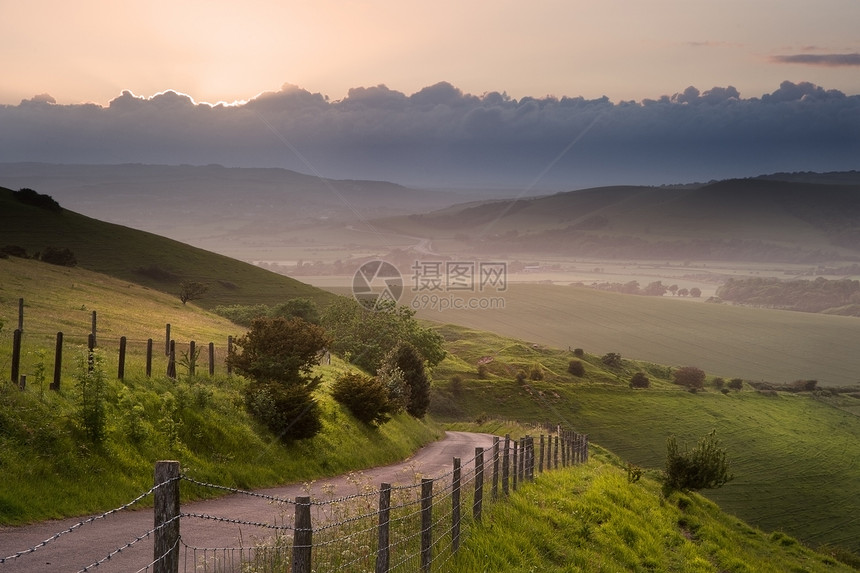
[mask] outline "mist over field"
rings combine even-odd
[[[50,94],[39,94],[16,105],[0,105],[0,156],[3,162],[106,164],[128,163],[205,165],[215,163],[230,167],[281,167],[330,178],[372,179],[428,188],[487,188],[567,190],[609,184],[666,184],[752,176],[781,171],[829,171],[855,169],[860,151],[860,97],[808,83],[785,81],[771,92],[759,95],[742,94],[732,86],[698,89],[694,87],[636,102],[549,96],[512,98],[501,90],[472,95],[442,81],[409,95],[382,85],[352,88],[340,101],[290,84],[234,105],[196,103],[190,96],[169,90],[146,98],[125,90],[106,106],[94,104],[63,105]]]

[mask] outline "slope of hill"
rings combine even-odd
[[[519,253],[604,258],[675,260],[692,259],[808,262],[839,259],[860,260],[860,183],[857,176],[809,181],[781,181],[768,178],[721,181],[703,185],[663,187],[611,187],[574,191],[534,198],[465,204],[430,213],[380,221],[380,226],[436,239],[455,239],[448,250],[467,249],[477,253]]]
[[[329,293],[294,280],[230,258],[149,233],[93,219],[65,209],[58,212],[23,203],[15,199],[12,190],[0,188],[0,246],[15,245],[23,248],[32,256],[49,248],[70,249],[81,267],[176,295],[183,280],[206,283],[208,290],[198,303],[209,309],[219,304],[275,304],[291,298],[304,297],[323,304],[332,298]]]
[[[460,192],[426,192],[383,181],[334,180],[277,168],[229,168],[218,165],[192,166],[126,164],[120,165],[64,165],[33,163],[0,163],[0,185],[14,189],[29,188],[52,196],[67,208],[94,218],[148,231],[210,250],[234,256],[239,244],[249,250],[259,243],[274,244],[288,242],[300,229],[343,220],[351,221],[437,209],[481,194]]]
[[[853,571],[850,566],[838,562],[834,556],[811,551],[783,532],[765,533],[719,510],[716,505],[695,494],[674,493],[664,500],[658,483],[649,476],[633,480],[621,463],[598,448],[594,448],[589,464],[538,475],[534,482],[526,483],[505,503],[491,505],[482,518],[482,523],[469,534],[460,553],[453,559],[453,569],[461,573],[541,571],[547,573],[579,571],[749,572],[764,573]]]

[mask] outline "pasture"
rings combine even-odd
[[[853,386],[860,383],[860,355],[856,351],[856,342],[860,337],[860,320],[854,318],[714,304],[603,292],[581,287],[540,284],[512,284],[502,293],[493,293],[504,297],[504,308],[488,310],[420,310],[418,317],[438,322],[457,324],[556,348],[580,348],[597,355],[618,351],[625,358],[644,360],[672,366],[694,365],[703,369],[711,375],[782,384],[800,379],[815,379],[823,386]]]

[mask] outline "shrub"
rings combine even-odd
[[[570,360],[568,367],[568,373],[578,377],[582,377],[585,373],[585,369],[583,363],[579,360]]]
[[[686,366],[680,368],[673,373],[674,383],[692,389],[701,389],[704,387],[704,383],[706,376],[705,372],[699,368],[691,366]]]
[[[630,388],[650,388],[650,379],[642,372],[637,372],[633,374],[630,383]]]
[[[601,358],[601,362],[605,365],[609,367],[616,368],[622,366],[622,358],[620,353],[610,352],[611,353],[604,354]]]
[[[531,368],[529,372],[529,376],[530,380],[535,381],[539,381],[544,379],[543,371],[540,364],[534,364]]]
[[[738,391],[742,389],[743,387],[743,380],[739,378],[733,378],[733,379],[729,381],[728,386],[730,389]]]
[[[816,390],[817,384],[817,380],[796,380],[789,386],[789,390],[793,392],[804,392],[802,391],[812,392]]]
[[[382,380],[355,371],[345,373],[337,377],[332,387],[332,395],[336,401],[344,405],[357,419],[366,424],[380,425],[390,420],[391,406],[388,399],[388,389]]]
[[[673,491],[693,491],[718,488],[734,478],[729,472],[729,466],[725,449],[721,448],[715,430],[700,439],[696,447],[692,450],[681,452],[674,436],[670,436],[667,440],[667,455],[664,476],[664,494]]]
[[[421,418],[426,414],[430,403],[430,380],[427,374],[422,356],[415,347],[406,342],[401,342],[383,359],[383,364],[399,368],[402,373],[406,388],[406,400],[405,409],[412,417]]]
[[[573,352],[575,357],[582,358],[584,355],[584,350],[581,348],[575,348]]]
[[[28,188],[23,188],[13,192],[13,197],[20,202],[26,204],[54,212],[61,212],[62,210],[61,206],[50,196],[45,194],[40,194],[33,190]]]
[[[721,390],[723,389],[725,385],[725,381],[722,377],[717,377],[712,380],[712,386],[717,390]]]
[[[306,439],[314,436],[322,430],[321,413],[319,405],[313,397],[310,389],[304,385],[286,385],[271,381],[252,381],[245,390],[247,407],[250,413],[283,441]]]
[[[47,247],[40,257],[40,260],[47,263],[61,266],[72,267],[77,266],[77,261],[75,256],[71,250],[67,248],[63,248]]]
[[[462,376],[458,374],[454,374],[451,378],[449,388],[451,393],[455,396],[459,396],[462,394],[463,386],[463,380]]]
[[[518,384],[523,385],[525,382],[527,378],[527,373],[523,370],[521,369],[516,373],[515,378]]]
[[[103,357],[99,351],[85,351],[78,356],[77,366],[75,374],[77,397],[77,420],[86,437],[94,444],[99,445],[103,443],[106,436],[107,416],[105,403],[107,390],[106,376],[103,367]]]

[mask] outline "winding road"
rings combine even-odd
[[[87,517],[51,521],[25,526],[0,528],[0,573],[26,573],[91,571],[125,573],[138,571],[152,561],[153,541],[151,535],[116,553],[117,549],[133,541],[152,529],[154,520],[152,509],[118,512],[77,527]],[[232,494],[221,498],[185,504],[180,510],[185,513],[222,517],[231,521],[184,518],[181,524],[181,536],[183,544],[199,548],[249,547],[260,535],[258,528],[235,522],[282,523],[279,508],[266,498]],[[492,448],[492,435],[461,432],[446,432],[445,438],[422,448],[411,457],[397,464],[360,471],[361,481],[377,487],[382,483],[405,485],[414,483],[416,473],[432,478],[451,471],[453,458],[462,459],[464,474],[478,447]],[[354,478],[344,475],[319,481],[312,490],[316,496],[323,485],[336,496],[346,496],[356,493]],[[254,492],[268,496],[291,499],[309,494],[302,483],[296,483]],[[61,532],[65,532],[43,546],[38,545]],[[18,557],[8,557],[27,551]]]

